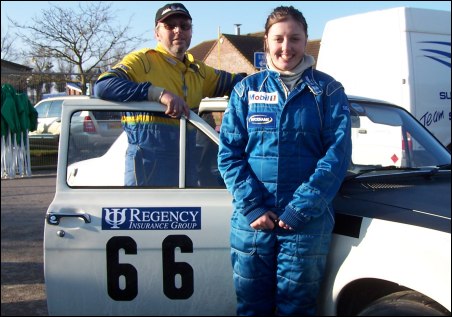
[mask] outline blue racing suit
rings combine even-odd
[[[289,92],[277,72],[268,69],[247,77],[235,86],[221,125],[218,161],[220,173],[233,197],[234,210],[231,221],[231,258],[238,305],[237,310],[238,315],[315,315],[316,303],[329,249],[334,220],[332,201],[340,187],[351,159],[351,128],[348,101],[341,84],[325,73],[309,68],[302,73],[302,81]],[[272,230],[254,230],[250,225],[269,209],[294,230],[285,230],[277,226]]]

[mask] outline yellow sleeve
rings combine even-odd
[[[100,75],[99,79],[104,77],[111,76],[122,77],[126,79],[136,82],[141,82],[145,81],[145,75],[150,72],[151,64],[150,59],[146,54],[151,50],[147,48],[132,52],[126,55],[121,61],[106,72]],[[127,75],[124,77],[123,74]]]

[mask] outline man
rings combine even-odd
[[[203,97],[216,97],[228,95],[234,86],[242,77],[212,68],[197,60],[187,52],[191,42],[192,34],[192,19],[190,13],[182,3],[172,3],[164,6],[157,11],[155,18],[155,37],[158,42],[156,49],[143,49],[130,53],[118,64],[100,76],[95,85],[95,93],[98,98],[119,101],[156,101],[166,106],[165,117],[153,116],[143,121],[143,113],[133,112],[125,113],[122,119],[125,130],[128,136],[129,146],[127,150],[125,184],[130,186],[156,184],[170,187],[173,182],[164,182],[163,178],[169,180],[170,176],[165,172],[169,167],[171,157],[179,153],[171,150],[173,146],[168,138],[177,132],[174,122],[171,118],[179,118],[182,114],[189,118],[189,109],[197,109]],[[159,153],[155,153],[155,148],[159,148]],[[155,147],[159,142],[162,147]],[[157,176],[158,170],[163,175]]]

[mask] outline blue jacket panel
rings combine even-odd
[[[341,84],[325,73],[308,68],[302,75],[302,81],[289,94],[277,72],[266,70],[247,77],[237,84],[232,94],[221,126],[218,162],[220,171],[228,189],[232,193],[234,206],[251,223],[262,215],[268,210],[279,211],[280,219],[295,229],[300,229],[313,217],[319,217],[327,212],[334,224],[332,201],[340,187],[351,159],[351,127],[347,97]]]

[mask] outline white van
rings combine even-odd
[[[405,108],[410,112],[450,150],[451,144],[451,11],[443,11],[403,7],[391,9],[376,11],[344,17],[327,22],[322,38],[316,69],[328,73],[343,84],[347,94],[358,95],[385,100]],[[403,144],[397,140],[397,144]]]

